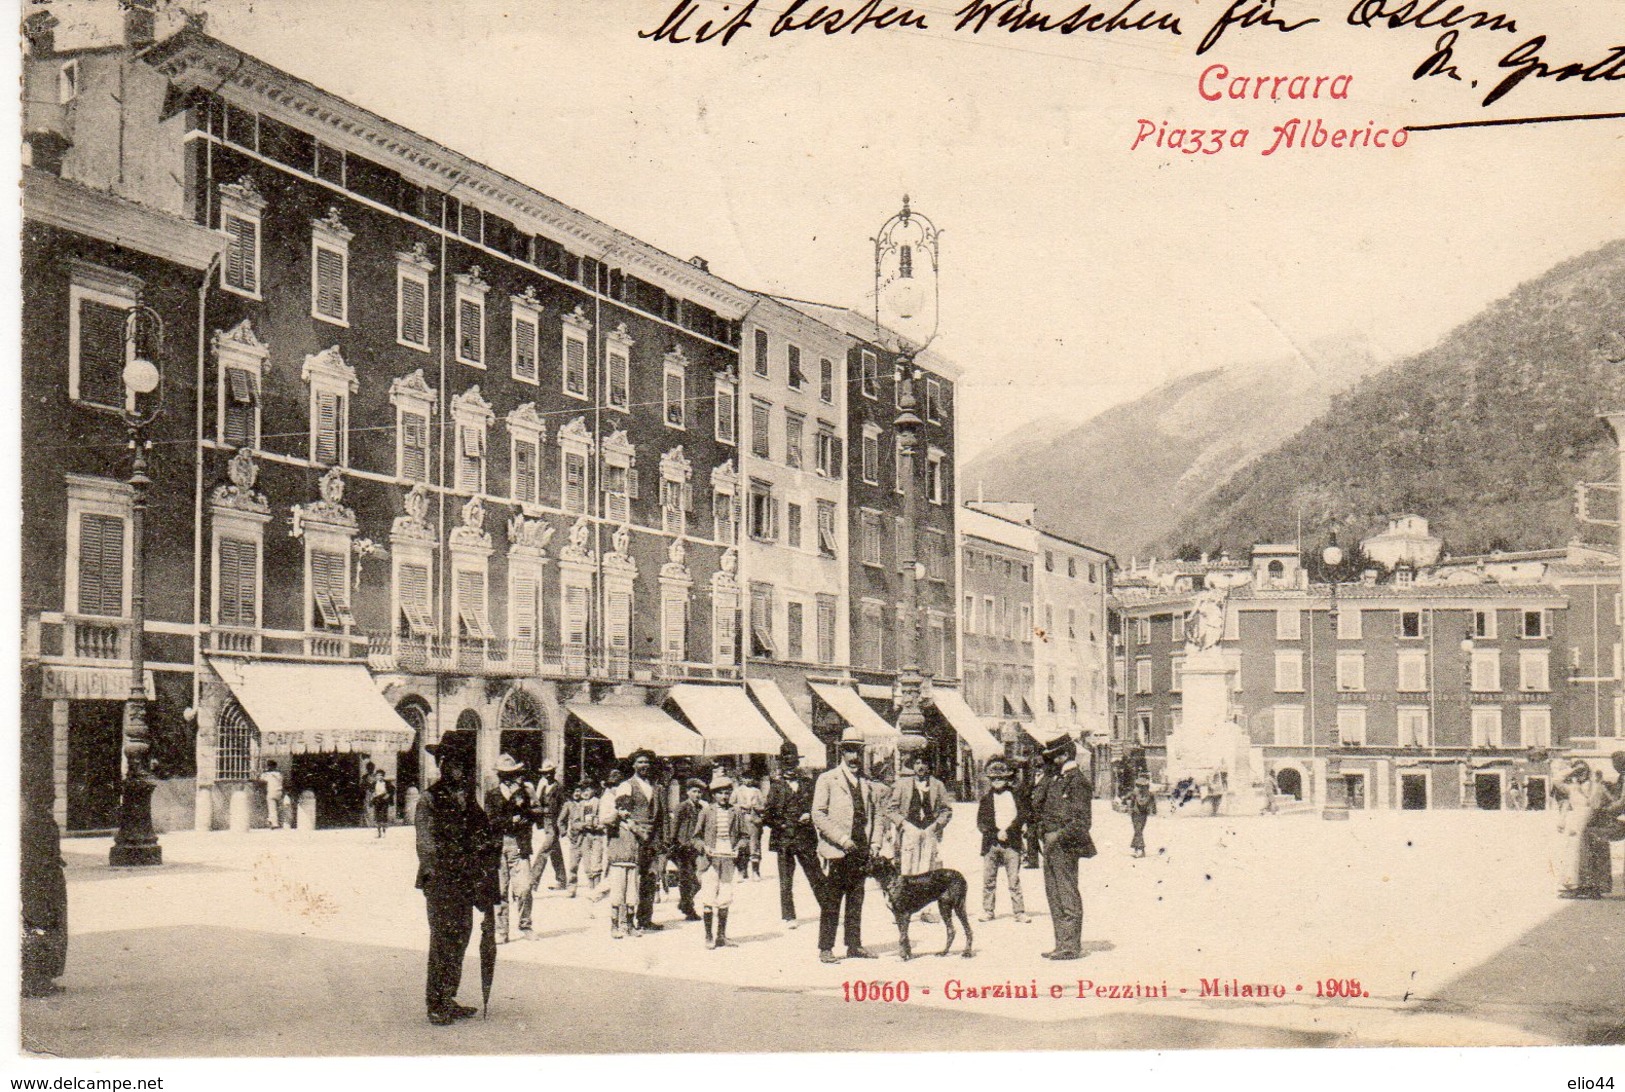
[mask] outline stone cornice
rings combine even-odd
[[[426,243],[419,241],[414,243],[411,249],[404,251],[398,251],[395,255],[398,265],[412,267],[424,273],[430,273],[436,268],[434,262],[429,258]]]
[[[389,399],[392,405],[410,402],[426,408],[434,406],[438,399],[438,392],[428,385],[423,369],[419,368],[409,375],[395,379],[391,383],[389,391]]]
[[[494,419],[494,411],[482,396],[479,385],[475,384],[459,395],[452,397],[451,412],[454,418],[464,422],[485,424]]]
[[[343,383],[352,394],[358,390],[357,372],[344,359],[337,345],[313,354],[307,355],[301,373],[301,378],[308,383],[315,377],[330,379],[335,385]]]
[[[596,257],[613,252],[613,260],[676,294],[701,301],[729,318],[739,319],[755,301],[749,293],[466,156],[260,60],[191,27],[144,52],[142,58],[183,89],[204,88],[311,131],[326,142],[385,162],[413,181],[445,191],[458,184],[460,200],[475,195],[478,203],[534,232]]]
[[[24,169],[24,218],[151,255],[201,272],[228,244],[228,236],[201,226],[56,177],[36,169]]]
[[[259,375],[263,375],[267,365],[269,353],[269,346],[259,339],[252,327],[251,321],[245,318],[228,331],[216,331],[210,341],[217,358],[221,363],[251,368]]]

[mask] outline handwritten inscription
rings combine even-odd
[[[1130,0],[1113,14],[1086,3],[1065,15],[1057,15],[1039,8],[1030,0],[972,0],[955,13],[954,30],[980,33],[991,24],[994,29],[1016,33],[1024,31],[1048,32],[1069,35],[1081,31],[1091,33],[1108,33],[1116,31],[1160,31],[1175,35],[1182,33],[1178,16],[1140,7],[1140,0]]]
[[[1143,33],[1185,37],[1184,18],[1200,0],[1138,0],[1066,1],[1052,8],[1045,0],[962,0],[945,27],[933,28],[926,16],[946,13],[890,0],[850,0],[846,3],[782,0],[783,10],[759,7],[760,0],[678,0],[657,25],[637,31],[638,38],[656,43],[727,46],[752,29],[771,38],[807,30],[828,37],[880,32],[1025,33],[1057,35]],[[1352,0],[1343,24],[1369,32],[1437,31],[1437,37],[1411,73],[1414,81],[1441,79],[1478,86],[1478,80],[1463,72],[1455,54],[1464,33],[1521,34],[1519,22],[1507,13],[1448,0]],[[1598,83],[1625,79],[1625,45],[1609,44],[1598,58],[1550,60],[1547,36],[1538,33],[1504,55],[1497,64],[1502,73],[1482,101],[1486,108],[1530,81]],[[1231,0],[1194,46],[1200,56],[1230,41],[1232,32],[1257,31],[1291,34],[1322,23],[1320,18],[1292,10],[1291,5],[1307,6],[1303,0]],[[1296,99],[1325,97],[1344,99],[1351,76],[1228,77],[1209,66],[1201,76],[1204,99]],[[1368,145],[1361,129],[1347,130],[1351,146],[1403,146],[1396,129],[1378,145],[1376,134],[1391,132],[1371,126]],[[1142,118],[1153,130],[1136,137],[1136,145],[1157,141],[1162,128]],[[1204,131],[1201,151],[1215,148],[1212,132]],[[1229,147],[1234,134],[1227,132],[1221,146]],[[1292,141],[1290,132],[1277,142]],[[1308,127],[1314,119],[1298,119]]]

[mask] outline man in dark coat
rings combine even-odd
[[[540,775],[530,793],[535,809],[535,826],[540,835],[539,843],[535,846],[532,868],[531,889],[533,893],[540,885],[548,864],[552,865],[554,873],[554,890],[565,890],[568,886],[559,822],[563,804],[562,787],[557,779],[555,763],[545,760],[540,769]]]
[[[486,793],[484,809],[492,825],[493,835],[501,848],[499,877],[501,898],[497,907],[496,930],[498,944],[510,940],[510,917],[517,916],[517,929],[528,938],[532,937],[533,900],[531,878],[533,842],[532,827],[536,806],[522,778],[524,766],[509,755],[502,754],[495,769],[500,782]]]
[[[1079,884],[1078,859],[1096,854],[1090,835],[1092,785],[1076,762],[1076,747],[1070,737],[1063,736],[1048,744],[1044,751],[1052,769],[1037,786],[1032,801],[1033,822],[1039,836],[1043,855],[1043,873],[1055,938],[1055,948],[1041,954],[1048,960],[1073,960],[1081,958],[1082,905]]]
[[[1610,842],[1625,839],[1625,751],[1616,751],[1611,756],[1611,763],[1617,777],[1611,786],[1605,785],[1602,800],[1581,832],[1580,864],[1576,887],[1577,897],[1598,898],[1610,895],[1613,885]]]
[[[764,823],[771,832],[772,848],[777,854],[781,917],[787,928],[794,929],[797,925],[793,892],[795,871],[798,864],[812,891],[816,903],[822,908],[822,874],[817,855],[818,836],[812,820],[814,780],[800,770],[800,756],[796,744],[786,741],[780,749],[780,770],[770,782],[764,808]]]
[[[427,970],[426,1001],[429,1022],[439,1027],[472,1015],[479,1010],[456,1002],[465,953],[472,933],[474,909],[490,910],[498,897],[497,865],[501,855],[486,815],[480,806],[473,781],[474,759],[473,732],[450,732],[439,743],[426,748],[437,762],[441,776],[422,796],[415,817],[419,865],[416,886],[424,891],[430,935]]]
[[[678,871],[679,909],[686,920],[696,921],[701,919],[694,905],[694,898],[701,888],[696,865],[699,853],[693,844],[698,836],[700,820],[705,808],[705,783],[697,778],[688,778],[683,786],[685,795],[676,807],[670,858],[676,863]]]

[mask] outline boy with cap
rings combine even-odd
[[[1015,919],[1019,924],[1030,921],[1025,912],[1020,880],[1022,840],[1029,818],[1027,802],[1014,790],[1012,770],[1003,758],[993,758],[984,770],[991,786],[978,803],[977,826],[982,835],[983,879],[983,911],[980,921],[994,921],[998,872],[1004,869]]]
[[[634,820],[632,799],[623,795],[615,798],[616,817],[608,824],[607,863],[608,885],[612,914],[612,937],[619,940],[623,935],[623,928],[635,937],[642,935],[637,918],[639,899],[638,864],[645,838],[640,824]]]
[[[699,892],[698,861],[701,852],[696,845],[700,822],[707,805],[704,797],[705,783],[698,778],[688,778],[684,784],[684,797],[677,807],[671,857],[678,869],[679,908],[686,920],[696,921],[701,919],[694,905],[694,897]]]
[[[749,847],[749,832],[744,814],[732,805],[733,781],[723,773],[717,773],[710,784],[711,804],[703,809],[692,845],[698,850],[697,863],[700,874],[702,904],[707,948],[734,947],[726,935],[737,859],[741,849]]]

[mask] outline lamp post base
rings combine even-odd
[[[151,809],[152,783],[143,777],[133,776],[125,779],[122,787],[120,826],[109,854],[109,866],[114,867],[144,867],[162,865],[162,850],[152,826]]]
[[[112,867],[139,867],[162,865],[162,846],[155,844],[148,846],[125,846],[115,845],[110,851],[108,864]]]

